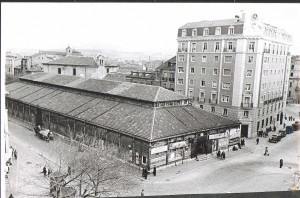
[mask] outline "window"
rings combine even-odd
[[[142,156],[142,163],[145,164],[146,164],[147,158],[146,156]]]
[[[244,117],[248,118],[249,116],[249,111],[244,111]]]
[[[215,30],[215,35],[221,35],[221,27],[217,27]]]
[[[200,109],[203,109],[203,105],[200,105]]]
[[[213,75],[217,75],[218,73],[218,69],[213,69]]]
[[[195,56],[193,54],[191,57],[191,62],[195,62]]]
[[[183,91],[181,90],[177,90],[178,95],[179,94],[183,94]]]
[[[183,85],[183,79],[178,79],[178,84],[179,84]]]
[[[179,61],[183,62],[184,60],[184,55],[179,55],[178,57],[178,61]]]
[[[185,37],[186,35],[186,30],[184,30],[186,29],[182,30],[182,37]]]
[[[163,88],[166,88],[166,83],[163,83]]]
[[[207,60],[207,56],[202,56],[202,62],[206,62]]]
[[[197,36],[197,29],[193,29],[192,32],[192,36]]]
[[[232,27],[229,27],[228,34],[234,34],[234,27],[230,26]]]
[[[230,88],[230,83],[226,83],[222,82],[222,89],[226,89],[229,90]]]
[[[205,93],[206,92],[202,91],[200,93],[200,98],[205,98]]]
[[[61,74],[61,68],[58,68],[58,74]]]
[[[246,77],[252,77],[252,70],[247,70],[246,73]]]
[[[263,76],[268,76],[268,70],[263,70]]]
[[[228,112],[226,108],[223,109],[223,114],[221,115],[226,116],[228,115]]]
[[[214,58],[214,62],[219,62],[219,56],[215,56]]]
[[[214,113],[215,113],[215,107],[211,107],[211,112]]]
[[[193,86],[194,84],[194,80],[192,79],[190,79],[189,84]]]
[[[76,68],[73,68],[73,76],[76,76]]]
[[[178,73],[184,73],[184,68],[182,67],[178,67]]]
[[[224,69],[223,72],[223,76],[231,76],[231,69]]]
[[[208,47],[207,45],[209,44],[205,43],[207,42],[203,43],[203,52],[206,52]]]
[[[192,52],[196,52],[196,43],[192,43],[191,45],[192,45],[191,47],[192,49],[191,48]]]
[[[205,28],[203,32],[204,37],[205,36],[209,35],[209,29],[207,28]]]
[[[206,73],[206,68],[201,68],[201,74],[205,75]]]
[[[190,68],[190,73],[193,74],[194,74],[194,68]]]
[[[249,42],[249,52],[254,52],[255,46],[255,42]]]
[[[190,89],[188,95],[189,98],[192,98],[194,95],[194,93],[192,89]]]
[[[231,51],[233,50],[233,42],[229,42],[227,43],[228,45],[228,50]]]
[[[260,116],[260,110],[259,108],[257,115]]]
[[[201,86],[204,87],[205,87],[205,81],[203,80],[201,80]]]
[[[211,95],[211,99],[214,100],[218,99],[217,98],[217,94],[216,93],[212,93]]]
[[[187,52],[187,50],[186,43],[182,42],[184,43],[181,43],[181,52]]]
[[[214,81],[212,83],[212,88],[217,88],[217,83],[218,82]]]
[[[246,84],[245,89],[245,91],[250,91],[251,89],[251,84]]]
[[[215,42],[215,52],[219,52],[220,50],[220,42]]]
[[[224,62],[227,63],[231,63],[232,61],[232,56],[225,56],[224,58]]]
[[[229,102],[229,96],[222,95],[222,102]]]
[[[248,63],[253,63],[253,56],[248,56]]]

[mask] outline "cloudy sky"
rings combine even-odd
[[[1,44],[2,49],[63,49],[68,45],[77,49],[107,49],[120,51],[156,53],[175,54],[177,47],[176,39],[178,28],[188,22],[192,22],[204,20],[211,20],[232,18],[242,10],[249,12],[256,12],[263,21],[270,24],[284,29],[290,33],[293,37],[294,45],[291,49],[292,54],[300,54],[300,27],[299,23],[300,15],[300,4],[202,4],[180,3],[182,4],[142,3],[137,4],[131,3],[93,3],[95,4],[81,3],[1,3]]]

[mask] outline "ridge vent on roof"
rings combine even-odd
[[[127,90],[136,85],[137,84],[124,82],[121,84],[109,91],[107,93],[115,95],[117,95]]]

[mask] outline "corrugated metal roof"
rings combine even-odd
[[[174,101],[188,99],[188,98],[182,95],[172,91],[163,88],[158,86],[153,86],[126,82],[122,82],[103,80],[97,79],[76,77],[74,76],[59,75],[44,73],[43,74],[39,73],[40,74],[33,74],[25,76],[20,77],[21,81],[23,79],[32,81],[37,82],[45,83],[50,85],[58,85],[64,87],[74,88],[98,93],[107,94],[140,100],[154,102]]]
[[[40,105],[39,107],[84,120],[93,124],[135,137],[149,141],[153,141],[200,131],[223,127],[230,125],[236,125],[240,123],[210,113],[192,106],[179,106],[155,108],[145,107],[136,105],[98,98],[95,96],[87,96],[83,94],[74,93],[43,86],[29,84],[24,82],[17,82],[6,86],[6,89],[10,94],[6,96],[7,98],[16,99],[22,102],[28,103],[34,106]]]

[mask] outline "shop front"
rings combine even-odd
[[[223,150],[228,148],[228,137],[226,135],[225,131],[223,131],[218,133],[212,134],[211,133],[208,137],[210,143],[211,142],[212,153],[213,152],[220,150]]]

